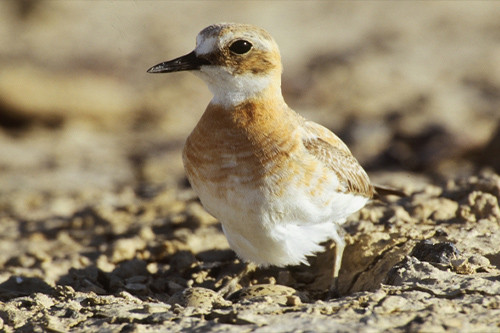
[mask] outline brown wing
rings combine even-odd
[[[358,194],[372,198],[374,190],[366,173],[342,141],[330,131],[323,127],[313,122],[306,122],[305,127],[308,133],[303,139],[303,143],[308,152],[330,169],[335,172],[340,182],[340,191]]]

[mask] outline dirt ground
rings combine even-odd
[[[144,2],[25,1],[0,1],[0,282],[0,332],[154,332],[161,331],[224,332],[441,331],[468,332],[499,332],[500,324],[500,5],[495,2]],[[371,202],[346,223],[347,241],[339,282],[340,294],[330,298],[324,292],[333,255],[328,251],[310,259],[310,266],[259,269],[237,278],[247,267],[231,251],[216,219],[205,212],[185,178],[180,157],[183,143],[212,96],[202,82],[188,73],[148,76],[147,67],[192,51],[197,33],[207,25],[223,21],[252,23],[266,28],[279,43],[284,64],[283,87],[285,99],[292,108],[335,131],[349,146],[375,183],[401,188],[409,195]]]

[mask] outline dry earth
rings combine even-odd
[[[236,2],[106,2],[22,0],[0,2],[0,316],[0,332],[147,332],[151,331],[236,332],[427,331],[500,332],[500,19],[500,5],[494,2]],[[207,89],[196,78],[185,73],[161,76],[146,75],[145,70],[152,65],[191,51],[196,33],[208,24],[223,21],[249,22],[265,27],[279,41],[285,68],[283,86],[286,99],[293,108],[336,131],[349,145],[375,182],[405,189],[407,197],[374,201],[349,219],[346,229],[348,242],[340,275],[340,296],[325,296],[331,252],[311,259],[311,266],[260,269],[236,279],[245,267],[231,251],[216,219],[205,212],[184,177],[180,157],[181,145],[211,97]]]

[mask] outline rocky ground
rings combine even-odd
[[[361,331],[419,331],[500,332],[500,24],[500,7],[494,2],[470,3],[378,3],[314,2],[302,3],[108,2],[6,1],[0,3],[0,64],[0,300],[0,330],[7,332],[141,332],[190,330],[194,332]],[[265,27],[279,41],[285,67],[283,90],[289,104],[304,115],[328,126],[347,142],[375,182],[403,189],[409,195],[371,202],[346,223],[347,241],[339,283],[340,295],[325,295],[332,257],[329,251],[312,258],[310,266],[259,269],[242,275],[246,267],[229,248],[217,220],[205,212],[185,179],[179,154],[184,140],[211,96],[201,81],[186,73],[158,76],[145,75],[147,67],[191,51],[195,36],[206,24],[222,21],[249,22]]]

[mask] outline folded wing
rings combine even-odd
[[[323,126],[307,120],[304,127],[305,131],[303,138],[303,143],[308,152],[330,169],[337,175],[340,185],[339,191],[346,193],[356,194],[371,198],[374,193],[374,189],[370,182],[368,175],[366,173],[344,143],[334,134]]]

